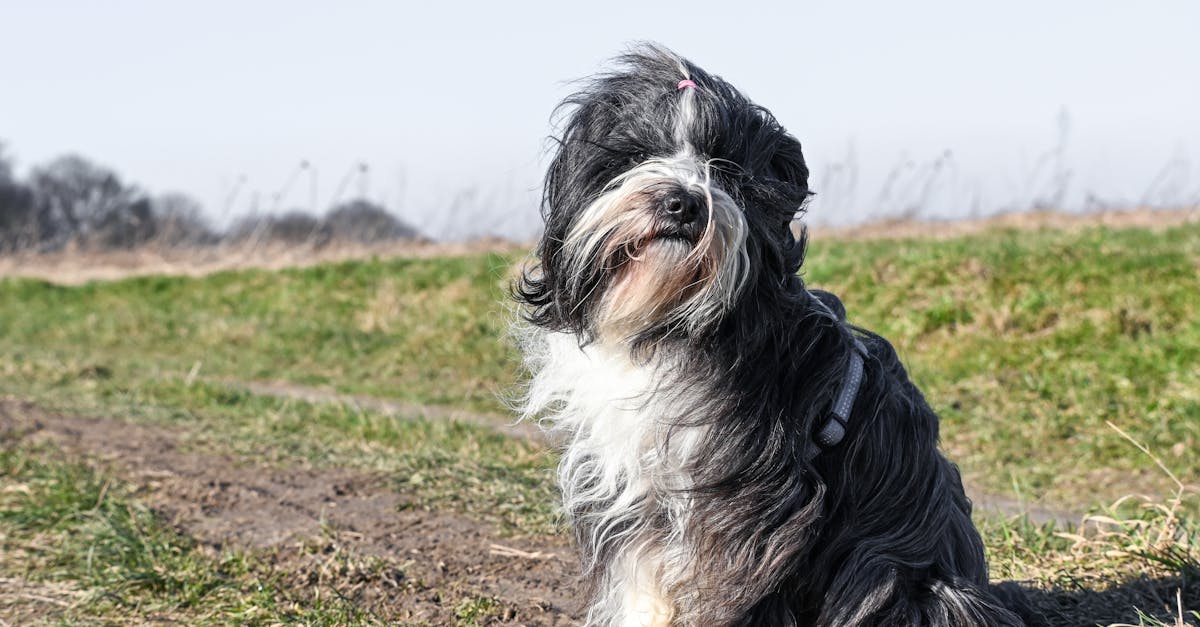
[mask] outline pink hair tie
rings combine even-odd
[[[677,88],[682,89],[690,87],[693,88],[697,87],[696,83],[689,79],[684,79],[679,82]]]

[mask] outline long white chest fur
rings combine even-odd
[[[687,576],[689,562],[685,544],[688,504],[680,489],[689,487],[688,465],[703,434],[703,427],[681,426],[689,388],[673,384],[671,363],[636,364],[625,351],[594,344],[581,348],[575,335],[534,331],[522,338],[526,364],[532,374],[522,410],[527,417],[536,417],[563,446],[558,475],[565,513],[577,531],[585,573],[599,582],[600,593],[588,616],[588,625],[668,625],[673,612],[672,592]]]

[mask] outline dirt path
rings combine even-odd
[[[457,602],[476,596],[493,596],[501,600],[503,624],[552,625],[576,624],[577,597],[573,554],[561,538],[501,539],[492,527],[457,515],[405,507],[405,498],[381,476],[334,469],[264,467],[224,455],[186,450],[184,432],[115,420],[58,416],[16,401],[0,401],[0,433],[16,434],[23,441],[48,440],[69,454],[97,460],[137,487],[142,498],[180,530],[214,549],[233,547],[259,550],[276,568],[302,585],[332,585],[362,608],[386,620],[452,623]],[[361,566],[372,559],[385,561],[386,568]]]
[[[309,403],[334,404],[369,410],[386,415],[404,418],[424,418],[430,420],[454,420],[491,428],[511,437],[529,440],[540,439],[542,435],[541,431],[536,425],[526,422],[516,422],[514,416],[474,412],[451,407],[427,405],[361,395],[340,394],[326,389],[304,386],[286,382],[236,382],[223,381],[224,384],[240,387],[256,395],[299,400]]]
[[[434,420],[445,419],[456,420],[493,428],[509,436],[527,439],[539,439],[543,434],[535,425],[527,423],[515,423],[511,416],[477,413],[453,408],[424,405],[394,401],[372,397],[340,394],[322,389],[281,382],[266,382],[228,383],[245,389],[255,394],[300,400],[310,403],[340,404],[379,412],[388,415],[407,418],[418,417]],[[1082,520],[1082,513],[1069,510],[1024,502],[986,492],[968,482],[966,489],[977,510],[984,513],[1008,516],[1026,515],[1035,525],[1053,521],[1060,525],[1077,524]]]

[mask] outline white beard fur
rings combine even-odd
[[[553,439],[564,446],[558,472],[564,512],[570,524],[590,531],[579,538],[585,558],[584,572],[605,568],[601,593],[588,612],[586,625],[627,626],[669,625],[676,609],[666,590],[679,589],[691,570],[689,554],[684,542],[688,502],[679,490],[690,486],[687,467],[706,430],[701,426],[678,426],[682,411],[691,406],[686,391],[696,388],[676,385],[669,358],[655,358],[645,365],[633,362],[626,347],[594,343],[582,348],[576,335],[526,327],[517,332],[530,378],[520,409],[523,420],[536,418]],[[617,557],[608,564],[596,563],[597,547],[619,543]],[[646,504],[670,520],[669,531],[651,528]]]

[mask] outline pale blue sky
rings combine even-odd
[[[257,190],[263,208],[302,158],[316,164],[319,201],[325,202],[355,162],[370,163],[369,193],[435,233],[469,217],[475,228],[530,229],[553,107],[569,90],[567,81],[592,72],[632,40],[654,39],[724,76],[779,117],[804,144],[819,195],[811,218],[834,223],[895,212],[923,199],[932,215],[994,210],[1051,196],[1054,163],[1044,156],[1058,144],[1060,118],[1068,122],[1063,166],[1072,172],[1066,202],[1078,208],[1088,192],[1114,202],[1200,202],[1200,6],[1195,0],[1128,2],[1076,0],[977,3],[961,1],[735,3],[727,2],[455,3],[247,1],[168,2],[135,0],[90,2],[0,0],[0,139],[25,167],[65,152],[78,152],[111,166],[152,191],[182,190],[197,197],[217,215],[236,180],[246,177],[235,208],[244,212]],[[303,177],[285,200],[288,206],[309,204],[309,180]],[[447,213],[457,194],[472,187],[478,193],[455,216]],[[923,192],[933,161],[949,149],[953,155]],[[854,183],[837,164],[848,160],[856,166]],[[483,215],[482,205],[503,215]]]

